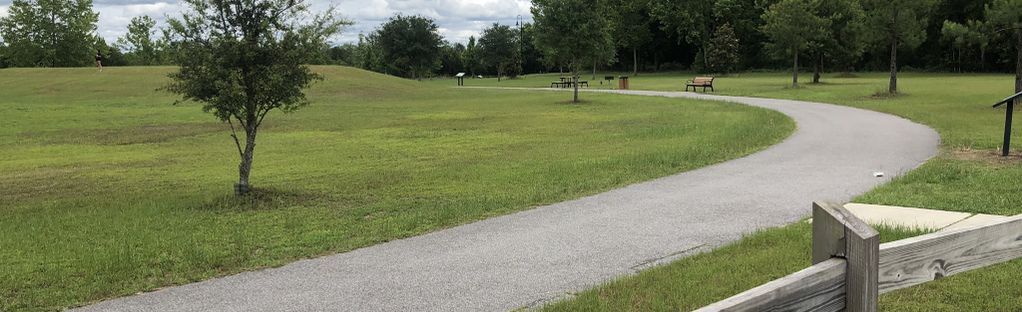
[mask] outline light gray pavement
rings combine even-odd
[[[984,226],[1004,221],[1011,218],[1006,216],[946,211],[921,208],[904,207],[881,205],[851,203],[845,205],[845,208],[862,220],[872,225],[883,225],[937,231],[947,231]]]
[[[500,311],[542,304],[648,266],[717,247],[758,229],[792,223],[810,215],[812,201],[843,202],[916,167],[937,153],[939,135],[931,129],[891,115],[833,105],[769,99],[717,96],[675,92],[619,91],[624,94],[692,98],[728,101],[777,110],[796,120],[799,129],[784,142],[747,157],[591,196],[335,255],[296,262],[283,267],[244,273],[104,302],[80,309],[84,311]],[[888,173],[885,178],[874,178],[876,170]]]

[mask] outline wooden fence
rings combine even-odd
[[[1022,214],[987,226],[933,233],[880,245],[877,231],[839,205],[814,203],[813,212],[813,266],[697,310],[698,312],[729,311],[877,311],[878,296],[883,293],[924,283],[952,275],[1022,257]]]

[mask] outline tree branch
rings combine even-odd
[[[233,121],[232,123],[231,118],[227,118],[227,122],[228,122],[232,131],[231,136],[233,138],[239,153],[239,157],[244,157],[244,154],[240,145],[240,141],[237,135],[235,127],[233,125]]]

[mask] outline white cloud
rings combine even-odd
[[[99,35],[105,39],[108,43],[112,43],[125,34],[131,19],[138,16],[147,15],[156,20],[159,26],[163,27],[166,17],[176,15],[180,13],[182,8],[178,3],[158,2],[152,3],[130,4],[107,4],[97,5],[93,8],[99,13],[99,21],[97,26]]]
[[[457,42],[467,42],[469,36],[478,36],[482,29],[494,23],[514,25],[519,14],[527,21],[531,20],[529,9],[531,5],[530,0],[307,0],[312,2],[312,10],[320,11],[334,5],[341,15],[355,22],[354,26],[350,27],[336,40],[340,42],[356,42],[360,33],[367,34],[395,14],[420,15],[434,19],[447,40]],[[174,16],[180,13],[184,4],[176,0],[95,0],[95,9],[99,14],[98,33],[111,43],[124,34],[132,16],[148,15],[157,20],[161,26],[166,16]],[[0,0],[0,17],[6,13],[11,0]]]
[[[531,15],[529,11],[532,2],[528,0],[341,0],[336,4],[339,11],[357,23],[342,36],[342,41],[347,42],[356,41],[359,33],[366,34],[371,32],[382,23],[395,14],[414,15],[421,15],[434,19],[438,24],[440,32],[447,40],[455,42],[466,42],[470,36],[478,36],[481,30],[495,23],[514,25],[519,15],[526,21],[531,21]]]

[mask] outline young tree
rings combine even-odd
[[[931,11],[935,4],[935,0],[861,0],[866,14],[866,29],[870,31],[871,40],[879,49],[888,48],[890,53],[890,73],[889,94],[897,94],[897,53],[899,48],[906,48],[913,49],[919,46],[926,37],[926,28]]]
[[[766,23],[763,27],[763,31],[772,41],[771,46],[778,52],[793,58],[792,87],[798,88],[799,55],[809,47],[810,42],[826,35],[830,22],[814,14],[818,5],[815,0],[783,0],[771,6],[763,16]]]
[[[505,74],[517,72],[513,67],[515,65],[515,58],[519,48],[517,42],[519,35],[518,31],[512,29],[506,25],[500,25],[495,23],[491,27],[484,29],[478,43],[479,55],[482,62],[488,67],[494,68],[497,72],[498,82]]]
[[[420,16],[413,16],[395,15],[377,31],[376,42],[382,53],[383,60],[399,71],[402,76],[416,79],[426,77],[440,67],[441,49],[443,41],[438,31],[438,27],[433,20]]]
[[[1000,27],[999,31],[1011,31],[1015,37],[1016,60],[1015,92],[1022,92],[1022,0],[994,0],[991,4],[986,7],[986,12],[989,22]]]
[[[726,23],[720,27],[718,27],[709,43],[706,56],[707,64],[706,69],[711,72],[725,74],[733,72],[740,61],[740,51],[739,40],[730,24]]]
[[[944,21],[941,31],[942,41],[950,45],[952,49],[951,62],[954,71],[962,72],[962,61],[964,52],[970,44],[971,31],[967,26],[951,21]]]
[[[994,31],[991,29],[989,24],[983,21],[973,20],[968,20],[966,26],[970,31],[970,35],[967,39],[970,45],[978,48],[979,55],[980,69],[981,71],[986,69],[986,54]]]
[[[605,1],[569,0],[534,0],[531,10],[534,19],[536,30],[536,44],[553,63],[566,65],[572,74],[574,89],[573,102],[578,103],[578,78],[585,66],[595,61],[607,62],[614,58],[614,43],[611,33],[611,23],[607,18]]]
[[[156,21],[148,16],[141,16],[132,18],[128,26],[127,33],[122,37],[117,40],[116,46],[121,49],[129,53],[129,62],[133,65],[157,65],[163,63],[161,54],[164,48],[165,44],[156,38],[157,34]]]
[[[92,49],[94,44],[94,36],[99,15],[93,11],[92,0],[13,0],[8,10],[8,16],[0,19],[0,37],[4,38],[9,50],[9,54],[15,66],[26,67],[65,67],[86,66],[91,64],[96,51]]]
[[[258,131],[265,117],[272,111],[293,112],[308,104],[304,91],[311,83],[322,78],[302,64],[318,54],[327,38],[337,33],[348,22],[334,18],[332,9],[310,20],[303,18],[308,6],[302,0],[185,0],[190,9],[179,19],[169,20],[179,50],[175,55],[180,68],[177,72],[170,74],[171,82],[165,89],[182,96],[183,100],[201,102],[204,110],[229,125],[240,160],[239,168],[239,180],[235,187],[236,195],[244,195],[250,192],[249,176],[251,172]],[[237,135],[237,125],[244,134],[243,140]]]

